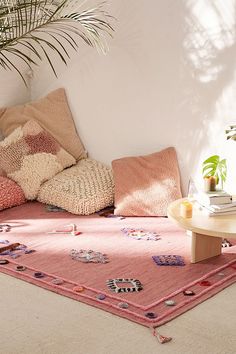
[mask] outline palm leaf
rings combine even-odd
[[[107,36],[111,36],[113,29],[109,22],[112,18],[104,9],[104,2],[91,9],[81,10],[81,5],[80,1],[72,0],[0,0],[0,65],[5,69],[16,70],[25,81],[18,67],[19,60],[24,62],[30,67],[45,59],[45,58],[56,76],[56,71],[50,54],[52,50],[66,65],[70,56],[69,49],[78,50],[78,40],[82,40],[88,45],[97,49],[105,53],[107,49],[107,44],[106,40]]]
[[[227,140],[230,140],[228,139],[236,141],[236,125],[232,125],[230,126],[229,127],[229,128],[225,130],[226,136],[227,136]]]

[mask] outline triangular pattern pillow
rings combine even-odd
[[[76,131],[72,115],[68,103],[65,90],[63,88],[59,88],[46,96],[32,102],[7,108],[0,109],[0,130],[5,137],[14,131],[17,127],[22,126],[28,121],[32,119],[36,121],[57,140],[64,149],[68,152],[77,160],[78,160],[87,156],[82,143]]]

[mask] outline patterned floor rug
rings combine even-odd
[[[97,214],[85,217],[79,217],[36,202],[30,203],[0,212],[0,271],[7,274],[60,294],[113,313],[151,328],[158,327],[212,296],[234,282],[236,278],[236,243],[231,240],[232,246],[223,248],[223,252],[221,256],[195,264],[190,264],[190,237],[166,218],[125,218],[115,217],[111,213]],[[14,243],[13,249],[8,248]]]

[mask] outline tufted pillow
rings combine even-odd
[[[64,149],[68,152],[77,160],[78,160],[87,156],[82,143],[76,131],[72,115],[68,103],[65,90],[63,88],[59,88],[46,96],[35,101],[20,105],[0,109],[0,129],[5,137],[14,131],[17,127],[22,126],[28,121],[32,119],[36,121],[57,140]]]
[[[18,186],[15,182],[10,179],[9,178],[0,176],[0,210],[1,210],[15,206],[20,205],[26,202],[23,191],[20,186]]]
[[[79,161],[76,165],[58,174],[52,179],[44,183],[41,187],[37,199],[41,202],[57,206],[62,208],[74,214],[85,215],[91,214],[113,204],[114,190],[114,186],[112,170],[103,164],[91,159],[85,159]]]
[[[38,193],[41,184],[54,176],[65,168],[72,165],[76,162],[73,156],[66,152],[50,134],[41,128],[37,122],[30,120],[22,127],[18,128],[0,143],[0,165],[9,178],[13,179],[23,189],[26,199],[35,199]]]
[[[126,157],[112,161],[115,185],[115,214],[126,216],[166,216],[167,212],[167,207],[169,203],[181,197],[180,178],[176,153],[174,148],[171,147],[159,152],[144,156],[130,157]]]

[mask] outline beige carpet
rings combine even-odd
[[[148,354],[154,354],[158,353],[165,354],[236,354],[236,284],[230,287],[193,309],[187,312],[159,329],[161,333],[173,337],[173,341],[164,345],[159,344],[146,328],[100,310],[64,297],[8,276],[0,274],[0,286],[1,294],[0,311],[1,315],[0,326],[0,354],[7,354]]]

